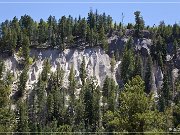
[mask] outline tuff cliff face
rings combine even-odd
[[[27,89],[29,93],[37,81],[39,76],[42,71],[43,67],[43,61],[47,58],[51,59],[50,60],[51,68],[51,72],[55,72],[58,64],[59,64],[61,68],[65,71],[64,77],[64,81],[63,83],[64,87],[68,87],[68,78],[72,64],[74,65],[75,76],[78,83],[81,84],[80,77],[79,78],[80,70],[80,66],[84,56],[85,60],[87,76],[90,77],[95,77],[97,80],[98,85],[102,86],[106,76],[112,77],[115,81],[117,83],[121,82],[121,78],[115,76],[120,73],[119,68],[121,64],[121,61],[117,61],[115,64],[114,73],[111,73],[111,64],[110,66],[111,59],[108,54],[106,54],[104,50],[103,50],[99,47],[91,47],[93,48],[83,49],[84,50],[76,49],[67,49],[62,52],[61,52],[57,49],[31,49],[30,54],[30,56],[34,58],[36,60],[30,65],[28,73]],[[5,63],[6,71],[9,70],[13,73],[14,77],[13,88],[13,94],[17,89],[17,83],[19,79],[20,74],[22,71],[19,67],[19,63],[18,65],[19,59],[16,53],[15,55],[8,58],[4,59]],[[161,88],[163,81],[163,74],[160,68],[156,65],[154,65],[153,68],[152,72],[153,78],[152,77],[153,82],[152,87],[153,85],[153,89],[156,93],[157,89]],[[151,40],[147,39],[143,39],[145,40],[135,42],[135,50],[137,50],[141,51],[142,57],[146,57],[149,52],[149,48],[151,44]],[[126,38],[120,39],[120,38],[116,36],[109,39],[110,46],[110,50],[117,50],[122,51],[121,49],[123,48],[124,44],[127,40]],[[173,74],[174,80],[178,75],[178,69],[174,67]]]
[[[42,72],[43,66],[43,61],[47,58],[51,59],[50,60],[51,68],[51,72],[55,72],[58,64],[59,64],[61,68],[65,71],[63,84],[66,88],[68,85],[68,78],[72,64],[74,65],[75,76],[78,83],[82,84],[81,83],[79,75],[80,73],[80,66],[84,56],[85,60],[86,68],[86,70],[88,77],[96,77],[98,85],[102,86],[105,78],[107,76],[112,76],[116,81],[115,74],[116,70],[117,70],[119,65],[121,62],[120,61],[116,62],[115,67],[114,73],[112,75],[110,70],[111,68],[110,64],[111,58],[100,48],[96,47],[94,48],[81,50],[73,49],[66,49],[65,51],[61,52],[59,50],[55,49],[43,49],[45,50],[32,49],[30,53],[30,56],[35,58],[36,59],[34,63],[30,66],[28,73],[29,79],[28,77],[27,85],[27,89],[31,89],[33,86],[33,84],[37,82],[39,74]],[[17,55],[15,55],[5,60],[5,64],[6,70],[10,70],[14,75],[15,76],[14,81],[14,91],[17,87],[16,84],[18,80],[19,76],[22,71],[18,69],[18,59]]]

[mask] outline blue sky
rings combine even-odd
[[[58,19],[63,15],[72,15],[73,17],[77,17],[80,15],[83,17],[87,17],[87,14],[91,8],[95,11],[96,8],[100,14],[101,13],[105,12],[113,17],[113,21],[116,21],[120,23],[122,11],[124,14],[124,23],[126,23],[130,22],[134,23],[134,15],[133,13],[138,10],[141,11],[143,17],[146,25],[150,25],[152,26],[154,24],[158,25],[160,21],[164,20],[166,24],[169,24],[180,23],[180,0],[173,0],[173,2],[179,2],[179,3],[169,4],[159,4],[155,3],[141,4],[121,4],[123,3],[115,4],[109,4],[111,3],[105,4],[101,3],[95,4],[91,3],[71,4],[61,4],[59,3],[47,4],[40,3],[42,4],[37,4],[33,3],[29,4],[19,3],[20,4],[5,3],[1,3],[2,2],[36,2],[52,2],[49,0],[0,0],[0,18],[0,22],[4,21],[6,19],[12,19],[16,15],[19,19],[22,15],[27,14],[32,16],[34,20],[39,21],[40,18],[47,20],[48,16],[50,15],[54,15]],[[127,1],[130,2],[132,1],[135,2],[135,0],[51,0],[54,2],[60,1],[63,2],[94,2],[92,1],[99,2],[110,2],[114,1],[123,2]],[[136,0],[139,2],[172,2],[169,0]]]

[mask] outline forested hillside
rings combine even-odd
[[[45,132],[59,132],[67,134],[91,132],[95,133],[100,132],[107,134],[114,132],[160,132],[164,133],[169,132],[176,132],[180,131],[180,32],[180,24],[166,25],[163,21],[157,26],[146,26],[140,11],[134,12],[135,22],[124,24],[121,22],[114,22],[111,16],[104,13],[100,14],[96,11],[90,10],[87,18],[74,18],[71,16],[62,16],[58,21],[55,16],[51,16],[46,20],[35,21],[28,15],[24,15],[19,19],[15,17],[11,20],[6,20],[1,23],[0,30],[0,133],[7,132],[30,134],[29,132],[45,134]]]

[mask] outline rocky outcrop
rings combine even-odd
[[[175,61],[175,64],[176,68],[180,69],[180,52]]]
[[[143,38],[147,38],[147,39],[151,37],[151,33],[147,30],[143,30],[141,31],[142,35]],[[125,33],[126,36],[133,36],[135,34],[135,30],[133,29],[127,29]]]
[[[158,67],[156,73],[155,78],[156,76],[156,83],[157,89],[160,89],[162,87],[163,81],[163,74],[160,67]]]
[[[28,77],[27,88],[32,88],[33,84],[37,82],[39,76],[43,69],[43,61],[47,58],[51,59],[50,60],[51,68],[51,72],[55,72],[58,64],[59,66],[60,64],[61,68],[65,71],[63,84],[66,88],[68,86],[69,80],[68,82],[68,77],[70,72],[71,66],[74,65],[75,77],[78,83],[82,84],[81,83],[79,75],[80,75],[80,66],[84,56],[86,64],[87,77],[92,77],[94,76],[97,80],[97,82],[101,87],[107,75],[108,76],[112,76],[116,81],[115,77],[115,73],[117,69],[120,62],[117,62],[115,66],[115,71],[112,75],[110,69],[111,68],[110,63],[111,59],[101,48],[97,47],[94,48],[81,50],[73,49],[66,49],[65,51],[61,52],[59,50],[55,49],[43,49],[45,50],[32,49],[30,53],[30,56],[35,58],[36,59],[34,63],[30,66],[30,68],[28,72]],[[19,73],[16,76],[15,80],[17,80],[21,72],[22,71],[15,67],[19,66],[17,61],[18,61],[17,57],[11,57],[5,60],[6,70],[10,70],[14,72],[15,73]]]
[[[120,77],[119,75],[120,73],[119,68],[120,70],[121,61],[116,61],[115,66],[114,73],[111,73],[111,67],[110,63],[111,59],[108,54],[107,54],[99,47],[92,47],[94,48],[82,49],[67,49],[62,52],[59,51],[61,50],[55,49],[31,49],[30,54],[31,57],[35,58],[35,62],[30,66],[28,73],[28,77],[27,88],[32,88],[37,81],[39,76],[41,73],[43,69],[43,63],[46,58],[50,59],[51,68],[51,72],[55,72],[58,65],[60,65],[63,70],[65,71],[63,84],[66,88],[67,87],[69,82],[68,79],[70,71],[72,65],[74,65],[75,77],[78,83],[81,84],[80,77],[80,66],[84,56],[86,64],[85,62],[86,67],[87,77],[95,77],[97,80],[98,85],[102,86],[106,76],[111,76],[115,81],[115,82],[121,86],[122,82]],[[14,79],[16,80],[13,85],[13,89],[17,89],[16,82],[18,81],[20,73],[22,72],[22,68],[18,68],[18,62],[19,60],[16,54],[14,56],[4,59],[5,61],[6,71],[9,70],[14,74]],[[140,40],[134,41],[134,46],[136,50],[141,52],[144,60],[143,61],[143,65],[146,63],[145,60],[150,52],[151,41],[152,40],[143,38],[144,39]],[[160,68],[156,65],[154,65],[152,73],[152,88],[155,92],[156,91],[162,87],[163,79],[163,74]],[[128,39],[129,38],[121,38],[115,35],[114,36],[108,39],[110,51],[117,50],[122,54],[123,50],[124,46]],[[178,55],[176,60],[175,61],[175,67],[177,68],[176,72],[180,67],[180,55]],[[172,58],[172,56],[168,54],[167,58]]]

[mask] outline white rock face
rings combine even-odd
[[[161,67],[158,67],[156,73],[156,79],[157,87],[158,89],[162,88],[163,80],[163,74],[160,68]]]
[[[72,64],[74,65],[75,77],[78,83],[81,84],[80,77],[79,78],[80,73],[79,70],[84,56],[85,60],[85,61],[87,77],[95,77],[97,80],[97,84],[101,86],[102,86],[106,76],[112,77],[115,81],[117,85],[116,81],[120,81],[120,78],[116,79],[115,75],[116,71],[119,72],[119,68],[121,63],[121,61],[116,62],[115,65],[114,73],[111,73],[111,67],[110,63],[111,59],[101,48],[97,47],[93,48],[81,50],[73,49],[67,49],[62,52],[56,49],[32,49],[30,53],[30,56],[35,58],[36,59],[34,63],[30,66],[28,73],[27,89],[28,89],[30,93],[35,83],[37,83],[38,78],[41,73],[43,69],[43,63],[46,58],[50,58],[51,69],[52,73],[56,71],[58,64],[65,71],[63,84],[66,88],[67,87],[69,83],[68,79],[70,71]],[[18,59],[17,55],[4,59],[5,63],[6,71],[10,70],[14,75],[14,81],[12,87],[14,93],[17,89],[17,86],[19,78],[19,76],[22,71],[18,69]],[[156,94],[158,88],[159,90],[162,86],[163,80],[163,75],[161,69],[156,65],[155,64],[152,71],[153,81],[152,88]],[[173,72],[174,79],[177,78],[178,74],[178,69],[174,69]]]
[[[100,48],[96,47],[96,48],[87,49],[83,50],[67,49],[60,53],[60,51],[56,49],[40,50],[31,50],[30,55],[31,57],[35,57],[36,61],[31,65],[29,70],[28,75],[29,78],[27,82],[27,88],[31,89],[33,86],[33,84],[37,82],[39,74],[42,72],[43,66],[43,62],[46,58],[50,58],[51,67],[51,71],[55,73],[58,64],[60,64],[61,68],[65,71],[64,80],[64,86],[67,87],[69,82],[68,79],[70,71],[72,64],[74,65],[75,76],[77,80],[77,82],[81,83],[79,75],[80,66],[84,56],[85,60],[86,66],[86,69],[88,77],[92,77],[92,76],[96,77],[98,84],[98,85],[102,86],[106,76],[112,76],[116,81],[115,77],[115,73],[111,74],[110,67],[111,69],[110,62],[110,57]],[[18,71],[17,67],[18,65],[18,61],[17,57],[11,57],[5,60],[6,70],[11,70],[16,73],[18,73],[18,75],[16,75],[15,80],[17,80],[19,75],[21,71]],[[115,67],[115,71],[116,71],[120,63],[120,61],[116,63]]]

